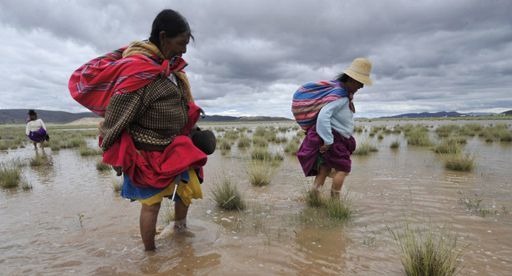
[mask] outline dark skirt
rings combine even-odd
[[[297,153],[297,156],[304,172],[305,176],[314,176],[318,174],[318,169],[317,162],[321,159],[323,165],[336,170],[337,171],[343,171],[349,173],[351,170],[351,161],[350,156],[356,147],[356,140],[351,136],[350,138],[346,138],[333,130],[332,131],[335,140],[326,153],[321,154],[319,150],[323,143],[323,139],[316,133],[316,126],[312,126],[308,131]]]
[[[28,137],[31,140],[38,143],[41,142],[50,140],[49,139],[49,137],[43,127],[36,131],[30,131]]]

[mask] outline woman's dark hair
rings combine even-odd
[[[34,110],[30,110],[29,109],[28,114],[31,119],[34,118],[34,120],[37,119],[37,114]]]
[[[165,31],[166,36],[170,38],[175,37],[182,33],[186,32],[190,33],[190,37],[193,39],[189,25],[186,19],[179,13],[173,10],[169,9],[165,9],[160,12],[153,21],[151,33],[149,40],[156,45],[160,47],[160,40],[159,35],[161,31]]]
[[[347,81],[351,79],[351,77],[344,73],[342,73],[336,77],[336,80],[342,83],[346,83]]]

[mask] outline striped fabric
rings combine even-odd
[[[308,83],[302,86],[294,93],[292,103],[292,112],[298,124],[303,130],[307,130],[316,123],[317,116],[323,106],[342,97],[347,97],[348,94],[338,81],[320,81],[318,82],[314,82]]]
[[[163,75],[167,77],[172,72],[181,71],[187,65],[183,59],[179,58],[170,64],[168,60],[163,60],[157,56],[150,56],[138,54],[122,58],[123,51],[128,47],[124,47],[105,55],[92,60],[83,65],[73,72],[68,85],[71,96],[78,102],[98,115],[103,117],[111,97],[115,94],[122,94],[136,91],[140,88],[144,87],[159,76]]]

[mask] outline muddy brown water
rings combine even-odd
[[[23,166],[23,175],[34,188],[28,191],[0,190],[0,275],[48,274],[53,275],[138,275],[142,274],[171,275],[318,275],[322,274],[355,275],[403,275],[397,248],[388,229],[400,229],[399,224],[407,220],[416,226],[433,225],[436,231],[447,230],[457,235],[460,248],[464,250],[461,275],[509,275],[512,271],[512,153],[512,143],[486,143],[478,137],[469,138],[464,150],[474,155],[476,167],[472,172],[455,172],[446,170],[440,157],[428,148],[408,146],[402,135],[386,135],[382,142],[363,134],[355,136],[359,143],[367,139],[380,150],[368,156],[353,156],[353,171],[343,186],[352,201],[353,218],[343,225],[323,221],[305,222],[302,218],[307,210],[301,196],[313,180],[304,177],[295,158],[287,155],[275,174],[270,185],[265,187],[251,187],[246,171],[250,152],[239,151],[235,145],[225,157],[218,151],[210,157],[205,169],[206,180],[203,184],[205,198],[192,204],[189,219],[190,235],[164,235],[157,240],[158,250],[154,253],[144,253],[140,239],[138,225],[140,205],[123,199],[113,192],[112,181],[121,181],[111,172],[98,172],[95,167],[98,157],[80,157],[78,150],[45,151],[53,165],[40,167]],[[226,177],[237,184],[246,199],[248,208],[240,213],[222,211],[216,208],[209,192],[211,187]],[[5,163],[17,159],[26,163],[36,155],[31,147],[0,153],[0,161]],[[467,210],[461,201],[467,198],[480,199],[482,208],[490,212],[486,217]],[[401,141],[399,150],[391,150],[388,145],[397,139]],[[370,122],[361,125],[394,125],[398,122]],[[453,123],[442,121],[420,121],[430,125]],[[326,196],[330,186],[329,179],[323,191]],[[481,121],[483,125],[497,122]],[[259,124],[248,124],[249,129]],[[284,146],[273,146],[279,151]],[[160,218],[159,227],[165,227]]]

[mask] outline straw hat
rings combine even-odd
[[[370,79],[370,73],[372,66],[369,60],[365,58],[358,58],[354,59],[350,66],[344,71],[342,72],[349,76],[353,79],[365,85],[372,85],[373,81]]]

